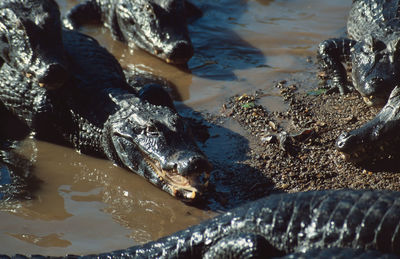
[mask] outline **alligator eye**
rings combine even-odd
[[[158,130],[155,126],[151,125],[149,126],[147,126],[146,131],[147,136],[157,136],[159,135],[159,131]]]

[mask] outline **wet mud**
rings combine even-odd
[[[245,163],[261,172],[274,186],[272,192],[294,192],[314,190],[352,188],[350,189],[379,189],[400,190],[400,182],[399,178],[400,168],[396,154],[387,155],[380,157],[377,149],[377,160],[361,164],[354,164],[346,161],[341,153],[336,150],[335,143],[338,136],[344,131],[348,131],[359,127],[374,117],[380,108],[371,108],[366,105],[358,93],[343,95],[337,93],[325,94],[313,77],[301,82],[302,75],[298,75],[294,78],[274,83],[274,87],[279,91],[278,96],[288,105],[288,109],[284,111],[271,111],[262,104],[262,99],[269,94],[262,88],[251,93],[233,96],[222,106],[221,111],[228,120],[234,119],[252,136],[249,141],[251,148],[249,158]],[[304,91],[304,83],[313,89]],[[305,80],[309,76],[303,76]]]

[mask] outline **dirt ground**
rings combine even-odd
[[[340,153],[335,148],[335,142],[338,136],[344,131],[355,129],[374,117],[379,109],[366,106],[359,94],[355,93],[340,95],[336,93],[326,94],[319,90],[317,84],[314,91],[302,91],[304,82],[299,83],[294,80],[288,80],[275,83],[280,96],[288,106],[287,112],[270,112],[258,101],[266,95],[262,89],[255,92],[231,97],[221,108],[222,117],[235,120],[244,128],[249,135],[252,143],[248,159],[244,163],[261,172],[272,182],[275,191],[294,192],[312,190],[350,188],[355,189],[387,189],[400,191],[400,163],[392,160],[379,161],[372,165],[358,165],[345,161]]]

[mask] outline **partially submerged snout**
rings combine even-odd
[[[154,55],[168,63],[178,65],[186,64],[194,53],[193,46],[189,34],[186,13],[185,0],[135,0],[122,5],[118,5],[118,24],[124,39],[129,45],[138,47]]]
[[[190,40],[188,41],[182,41],[174,42],[169,47],[166,43],[165,48],[161,49],[162,48],[157,48],[154,50],[154,54],[165,61],[170,64],[175,64],[177,65],[182,64],[186,64],[193,55],[194,54],[194,50],[191,42]]]
[[[165,184],[165,190],[173,196],[186,201],[191,202],[199,198],[206,189],[208,185],[209,176],[212,166],[204,156],[199,156],[199,153],[192,156],[186,156],[173,161],[163,164],[148,160],[147,161],[158,175],[160,180]]]
[[[346,160],[354,162],[366,162],[371,159],[376,160],[384,157],[388,154],[399,151],[400,137],[399,133],[400,129],[400,91],[399,87],[395,87],[392,92],[387,103],[377,115],[376,117],[359,128],[347,133],[347,132],[341,134],[336,141],[336,147],[342,154]]]

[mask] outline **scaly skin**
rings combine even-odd
[[[390,154],[394,155],[400,151],[399,149],[400,137],[397,135],[400,128],[400,88],[396,87],[392,92],[387,103],[377,115],[370,121],[359,128],[349,132],[345,132],[340,135],[336,142],[336,147],[343,155],[345,159],[355,162],[374,161],[385,157]]]
[[[301,193],[272,195],[235,209],[220,216],[153,242],[116,251],[94,255],[87,255],[78,258],[268,258],[282,256],[289,258],[296,258],[300,256],[313,258],[317,255],[326,256],[342,255],[346,258],[373,256],[381,256],[385,258],[397,258],[400,254],[400,193],[387,191],[368,191],[340,190],[338,191],[317,191]],[[71,259],[79,256],[70,256]]]
[[[354,88],[363,96],[365,102],[369,105],[383,106],[388,99],[389,95],[393,91],[388,102],[382,110],[375,118],[358,129],[342,133],[337,140],[336,145],[337,149],[343,153],[345,159],[354,162],[361,163],[373,161],[386,157],[396,149],[400,141],[396,136],[400,125],[397,110],[399,105],[397,88],[400,77],[399,57],[400,49],[400,2],[396,0],[355,0],[352,5],[347,24],[348,38],[333,39],[322,42],[319,46],[318,52],[321,68],[327,71],[332,81],[332,89],[338,89],[342,94]],[[346,70],[342,62],[352,62],[352,85],[348,84]]]
[[[353,86],[364,98],[368,105],[383,105],[386,101],[392,89],[396,86],[400,76],[398,53],[400,49],[399,39],[400,39],[399,0],[355,0],[352,5],[347,24],[347,28],[348,38],[337,38],[324,41],[319,45],[318,52],[318,56],[321,68],[327,72],[332,81],[332,89],[338,89],[342,93],[352,90]],[[342,62],[351,62],[352,66],[352,84],[347,83],[346,70],[343,65]]]
[[[0,67],[5,63],[17,70],[21,74],[28,77],[32,77],[40,86],[49,89],[57,88],[64,84],[68,77],[67,64],[65,53],[61,40],[61,25],[59,17],[60,13],[56,3],[52,0],[2,0],[0,3]]]
[[[50,91],[39,87],[36,79],[27,77],[5,63],[0,70],[0,104],[8,114],[5,116],[13,116],[25,125],[37,138],[71,146],[84,153],[104,157],[144,177],[150,182],[174,196],[187,201],[193,201],[201,194],[203,177],[211,170],[211,166],[205,156],[197,146],[186,123],[175,110],[167,105],[173,105],[168,96],[157,83],[142,86],[145,90],[138,95],[132,86],[127,84],[123,71],[116,59],[93,38],[71,30],[62,30],[62,43],[67,56],[70,79],[57,89]]]
[[[193,54],[193,47],[189,35],[187,25],[187,19],[191,16],[198,16],[201,12],[192,4],[184,0],[88,0],[76,6],[68,12],[64,21],[64,25],[68,28],[73,29],[77,29],[84,24],[96,22],[102,24],[110,29],[112,34],[115,39],[128,43],[130,47],[136,46],[162,59],[168,63],[177,64],[186,64]]]

